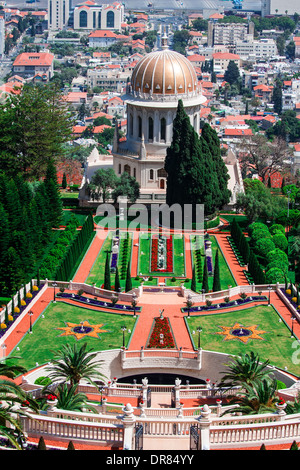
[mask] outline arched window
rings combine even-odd
[[[148,138],[149,140],[153,140],[153,118],[151,117],[149,117],[148,122]]]
[[[124,167],[124,172],[127,172],[129,176],[131,174],[131,170],[129,165],[126,164]]]
[[[114,28],[114,12],[110,11],[107,14],[107,28]]]
[[[133,175],[135,179],[136,177],[136,168],[133,169]]]
[[[118,173],[121,174],[121,164],[119,164],[118,167]]]
[[[138,137],[141,138],[142,138],[142,119],[139,115],[138,117]]]
[[[150,169],[149,174],[149,179],[152,180],[154,179],[154,170],[152,169]]]
[[[164,118],[162,118],[160,122],[161,126],[160,124],[160,139],[164,141],[166,140],[166,119]]]
[[[80,12],[79,19],[79,27],[83,28],[87,27],[87,12],[83,10],[83,11]]]

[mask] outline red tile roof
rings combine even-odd
[[[213,59],[218,59],[239,60],[240,58],[240,56],[236,54],[225,52],[219,52],[217,53],[213,53]]]
[[[54,59],[54,55],[50,53],[44,52],[40,52],[42,53],[22,53],[18,55],[13,64],[13,66],[28,66],[26,65],[35,66],[51,66],[52,63]]]
[[[231,129],[226,128],[224,132],[225,132],[225,136],[234,136],[253,135],[252,130],[250,129],[241,129],[237,128]]]
[[[90,33],[88,37],[100,37],[98,38],[105,37],[116,38],[117,36],[114,32],[106,30],[95,30]]]

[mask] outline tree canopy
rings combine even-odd
[[[24,85],[20,94],[10,95],[4,103],[0,105],[0,168],[11,176],[21,172],[28,178],[43,176],[48,163],[60,157],[63,151],[63,144],[70,139],[73,124],[66,106],[59,91],[53,83],[43,86]]]

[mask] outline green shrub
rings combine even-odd
[[[47,386],[51,383],[51,379],[49,377],[43,376],[38,377],[35,381],[34,384],[45,386]]]
[[[260,222],[254,222],[248,226],[248,232],[249,236],[253,236],[252,235],[255,230],[262,230],[266,232],[270,231],[269,230],[266,224],[264,224]]]
[[[272,239],[275,245],[275,247],[281,249],[282,251],[286,251],[288,246],[288,242],[287,239],[284,234],[279,233],[275,233]]]
[[[267,254],[271,251],[275,249],[275,245],[272,239],[264,238],[258,240],[255,245],[255,252],[262,257],[265,258]]]
[[[270,233],[260,229],[256,229],[258,230],[254,230],[251,236],[251,241],[252,245],[255,245],[258,240],[263,239],[271,239],[272,237]]]
[[[271,251],[266,255],[266,259],[267,263],[268,264],[274,261],[275,260],[279,260],[283,263],[288,267],[289,263],[287,254],[283,251],[278,248],[275,248],[275,249]]]
[[[266,272],[266,282],[272,284],[276,284],[277,282],[282,283],[286,282],[285,281],[285,277],[284,274],[282,270],[277,268],[271,268],[270,270]]]
[[[274,224],[269,228],[269,233],[270,231],[271,235],[275,235],[275,233],[281,233],[285,234],[285,229],[283,225],[279,224]]]

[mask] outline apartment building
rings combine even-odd
[[[127,81],[131,75],[131,72],[129,71],[124,72],[119,68],[101,67],[103,68],[88,69],[87,74],[87,85],[92,89],[96,87],[104,88],[104,90],[116,92],[121,93],[126,85]]]
[[[263,38],[265,39],[255,40],[251,39],[242,41],[237,41],[235,47],[235,52],[243,59],[254,59],[252,60],[261,59],[267,59],[276,56],[278,53],[276,43],[273,39],[267,39]]]
[[[250,38],[254,39],[254,25],[252,22],[242,23],[222,23],[211,21],[209,21],[208,26],[207,41],[208,47],[215,45],[235,45],[239,41],[243,41],[250,37]]]
[[[69,19],[72,6],[72,0],[48,0],[48,29],[51,31],[56,31],[63,30],[67,26]]]

